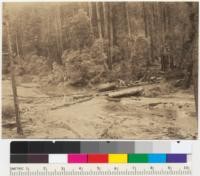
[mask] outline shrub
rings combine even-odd
[[[29,60],[26,63],[26,67],[25,65],[26,72],[30,72],[31,74],[43,76],[43,75],[47,75],[50,69],[49,70],[47,58],[40,56],[34,55],[32,56],[31,56]]]
[[[65,77],[64,66],[60,65],[55,62],[53,62],[52,67],[52,69],[50,73],[48,74],[47,79],[44,78],[46,78],[45,76],[42,80],[47,83],[57,84],[61,82],[64,82]]]
[[[31,55],[26,55],[24,59],[16,57],[15,60],[14,64],[15,68],[15,74],[19,76],[23,76],[28,74],[31,75],[36,75],[41,77],[44,76],[48,75],[50,68],[48,63],[48,59],[46,57],[34,55],[30,54]],[[10,68],[9,71],[10,73]]]
[[[107,40],[98,39],[94,41],[93,45],[92,45],[90,50],[90,54],[96,64],[102,64],[106,61],[107,57],[106,53],[103,51],[107,51],[106,50],[108,46],[108,44]]]
[[[106,54],[105,53],[102,48],[103,43],[101,42],[104,42],[100,40],[96,40],[92,46],[81,51],[77,50],[68,51],[68,50],[65,51],[62,57],[65,64],[66,75],[68,82],[72,85],[86,85],[91,81],[97,82],[101,80],[96,79],[100,73],[104,72],[104,64],[107,58]]]

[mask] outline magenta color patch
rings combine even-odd
[[[87,154],[68,154],[68,163],[87,163]]]

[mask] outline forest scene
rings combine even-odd
[[[60,138],[127,139],[197,139],[198,82],[198,2],[62,2],[58,3],[48,2],[39,2],[13,3],[3,3],[2,83],[2,138]]]

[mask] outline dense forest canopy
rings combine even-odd
[[[68,82],[73,85],[85,85],[108,81],[114,81],[120,79],[124,81],[147,79],[145,75],[151,73],[151,68],[155,68],[156,64],[162,72],[178,72],[184,74],[186,87],[190,87],[191,81],[192,69],[197,59],[197,50],[198,14],[198,3],[193,2],[113,2],[65,2],[61,3],[4,3],[4,21],[9,18],[11,40],[12,48],[16,66],[16,72],[18,75],[29,74],[37,74],[43,77],[48,75],[48,82],[58,83],[64,81]],[[3,73],[9,73],[9,60],[6,54],[8,50],[7,33],[5,28],[3,28]]]

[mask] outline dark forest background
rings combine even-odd
[[[74,86],[92,86],[98,83],[121,80],[126,84],[132,81],[148,81],[156,76],[161,74],[166,76],[166,79],[174,78],[182,80],[181,86],[188,89],[197,79],[198,41],[198,3],[194,2],[98,2],[69,2],[67,3],[4,3],[4,22],[9,18],[9,29],[16,73],[20,76],[28,74],[39,76],[43,83],[52,84],[59,84],[61,81]],[[8,44],[6,28],[3,28],[3,74],[9,74]]]

